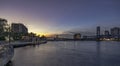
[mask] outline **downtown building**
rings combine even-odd
[[[120,38],[120,28],[118,27],[113,27],[115,28],[111,28],[111,34],[112,38],[116,39]]]
[[[106,39],[110,39],[111,37],[111,36],[108,30],[105,30],[104,33],[104,38]]]
[[[97,26],[96,31],[96,40],[100,40],[101,37],[100,32],[100,26]]]
[[[25,36],[28,34],[28,29],[24,24],[20,23],[12,23],[11,25],[11,29],[13,40],[20,40]]]
[[[100,26],[97,26],[96,29],[96,40],[99,40],[97,41],[102,40],[109,40],[110,39],[110,35],[108,30],[106,30],[105,29],[104,34],[102,34],[100,33],[104,31],[101,31],[101,30]]]
[[[109,36],[110,35],[108,30],[105,30],[104,33],[105,36]]]
[[[12,23],[11,27],[11,31],[14,33],[28,33],[28,29],[24,24],[20,23]]]
[[[110,32],[109,30],[105,30],[104,33],[105,34],[100,34],[101,32],[100,26],[97,26],[96,29],[96,39],[99,40],[120,40],[120,28],[118,27],[114,27],[110,29]]]

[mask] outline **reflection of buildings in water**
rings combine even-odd
[[[102,43],[98,42],[96,44],[96,60],[97,66],[101,66],[101,44]]]
[[[64,48],[69,48],[76,49],[77,47],[78,42],[77,41],[73,41],[71,45],[70,46],[66,40],[64,43]]]
[[[77,43],[78,45],[77,41],[74,41],[74,49],[78,48],[77,47]]]
[[[68,43],[64,42],[64,48],[67,48],[67,44]]]

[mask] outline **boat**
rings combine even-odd
[[[0,66],[4,66],[10,61],[11,61],[14,55],[14,49],[12,45],[8,44],[6,45],[0,45]]]

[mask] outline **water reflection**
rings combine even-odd
[[[97,66],[101,66],[101,61],[100,58],[101,60],[101,55],[100,51],[101,47],[100,44],[101,46],[101,42],[96,42],[96,48],[97,56],[96,54],[97,63],[96,61],[97,65]]]
[[[14,60],[5,66],[120,66],[120,54],[119,52],[120,48],[120,44],[117,42],[98,42],[90,41],[92,42],[88,41],[89,42],[85,41],[86,42],[78,41],[73,41],[69,42],[49,42],[46,44],[31,46],[24,47],[15,49],[15,54],[13,59]]]

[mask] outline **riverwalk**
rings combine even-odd
[[[9,44],[13,45],[14,48],[26,46],[31,45],[35,45],[42,44],[46,43],[46,41],[42,41],[40,42],[12,42]]]
[[[0,41],[1,45],[6,45],[10,44],[11,45],[15,48],[20,47],[31,45],[35,45],[42,44],[46,43],[48,41],[44,41],[34,42],[27,42],[19,41],[16,41],[12,42],[1,42]]]
[[[6,64],[11,60],[14,55],[14,49],[11,48],[16,48],[25,46],[34,45],[42,44],[46,43],[46,41],[32,42],[24,42],[18,41],[10,42],[6,42],[2,41],[4,42],[0,42],[0,66],[4,66]]]

